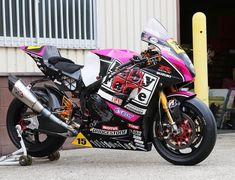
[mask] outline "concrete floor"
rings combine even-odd
[[[43,179],[44,180],[59,180],[96,179],[100,180],[105,179],[147,179],[166,180],[164,179],[179,180],[183,180],[187,179],[194,180],[235,180],[235,133],[227,133],[225,134],[218,134],[218,137],[216,145],[213,151],[209,157],[201,163],[195,166],[176,166],[169,163],[160,157],[160,156],[154,149],[150,152],[136,152],[116,150],[85,149],[81,149],[61,151],[61,156],[60,160],[52,162],[45,159],[33,159],[33,163],[31,166],[23,167],[18,165],[12,166],[0,166],[0,180],[13,180],[17,179],[28,180],[28,179],[37,180]]]

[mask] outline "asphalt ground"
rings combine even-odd
[[[156,152],[154,148],[149,152],[140,152],[117,150],[91,149],[81,149],[61,151],[61,158],[57,161],[52,162],[46,159],[33,159],[33,164],[30,166],[23,167],[19,165],[9,166],[0,166],[0,180],[26,180],[30,179],[35,180],[71,180],[96,179],[94,180],[113,179],[134,179],[149,180],[147,179],[163,180],[167,179],[176,180],[235,180],[235,133],[230,133],[228,134],[218,134],[217,142],[213,151],[208,158],[199,164],[194,166],[176,166],[169,163],[160,157],[160,155]]]

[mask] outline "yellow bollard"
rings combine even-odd
[[[200,12],[198,12],[193,15],[193,56],[195,69],[196,73],[195,84],[195,94],[196,92],[198,98],[202,100],[204,103],[208,105],[208,78],[207,57],[207,47],[206,18],[205,14]]]

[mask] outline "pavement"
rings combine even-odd
[[[0,180],[14,180],[18,179],[23,180],[72,180],[85,179],[87,180],[92,179],[101,180],[106,179],[111,180],[115,179],[124,180],[134,179],[149,180],[153,179],[158,180],[224,180],[235,180],[235,133],[228,133],[226,134],[218,134],[217,142],[214,149],[208,158],[199,164],[194,166],[179,166],[173,165],[161,158],[154,148],[149,152],[139,152],[119,150],[91,149],[81,149],[61,151],[61,158],[57,161],[52,162],[46,159],[33,159],[33,164],[30,166],[23,167],[19,165],[9,166],[0,166]]]

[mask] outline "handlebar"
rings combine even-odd
[[[131,58],[131,60],[125,63],[118,66],[117,69],[122,69],[122,68],[130,65],[134,63],[132,60]]]
[[[145,58],[140,57],[142,56],[134,56],[134,57],[130,59],[131,60],[127,62],[118,66],[116,69],[116,71],[111,73],[108,78],[109,79],[110,79],[114,76],[125,70],[129,65],[145,65],[147,63],[151,62],[152,64],[156,64],[156,62],[154,62],[156,59],[156,57],[147,59]]]

